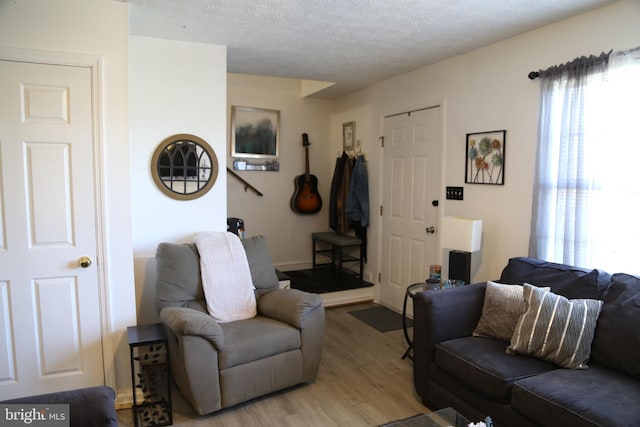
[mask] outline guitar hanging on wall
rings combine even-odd
[[[322,207],[322,201],[317,188],[317,178],[309,173],[309,155],[308,150],[310,143],[307,133],[303,133],[302,137],[305,150],[305,173],[296,177],[294,181],[295,185],[295,191],[291,200],[291,209],[298,214],[314,214],[320,211]]]

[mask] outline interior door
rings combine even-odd
[[[93,137],[94,133],[91,73],[89,68],[17,62],[0,60],[0,199],[0,344],[0,399],[81,387],[104,384],[98,275],[96,255],[97,250],[95,202]]]
[[[438,198],[440,193],[441,131],[440,107],[435,107],[387,117],[384,121],[382,251],[381,292],[380,298],[382,303],[401,311],[406,289],[410,284],[423,281],[429,276],[429,264],[435,264],[438,259],[436,229],[438,218]]]

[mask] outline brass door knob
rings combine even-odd
[[[87,256],[84,256],[80,258],[79,262],[81,267],[83,268],[87,268],[92,265],[92,260],[91,258]]]

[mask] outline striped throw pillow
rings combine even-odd
[[[586,369],[589,358],[597,320],[602,307],[602,301],[590,299],[576,299],[570,300],[564,297],[537,287],[525,284],[523,290],[523,295],[525,302],[525,310],[517,322],[507,353],[512,354],[518,353],[531,356],[549,361],[569,369]]]

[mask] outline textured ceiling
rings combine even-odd
[[[228,46],[228,72],[305,79],[336,83],[314,96],[332,98],[386,79],[566,18],[614,2],[612,0],[296,0],[126,0],[130,5],[130,33],[136,35],[208,43]]]

